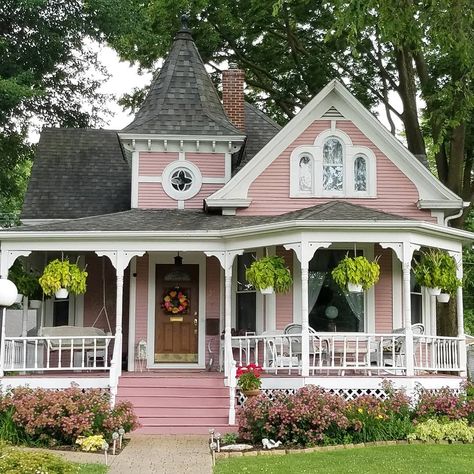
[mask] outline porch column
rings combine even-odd
[[[111,365],[111,380],[112,378],[111,385],[112,396],[114,397],[118,381],[118,378],[121,374],[122,366],[121,362],[122,356],[122,330],[123,308],[123,295],[124,271],[133,256],[143,256],[145,252],[107,251],[96,251],[96,254],[100,257],[107,256],[116,270],[116,323],[114,347]]]
[[[10,268],[18,257],[22,256],[26,256],[30,255],[31,251],[18,251],[2,250],[0,253],[0,278],[8,279],[8,272]],[[5,345],[6,327],[6,307],[3,307],[1,313],[1,328],[0,351],[0,377],[4,376]]]
[[[458,287],[456,291],[456,305],[457,327],[457,337],[462,338],[459,344],[459,356],[460,376],[467,377],[467,357],[465,336],[464,329],[463,300],[463,291],[462,287]],[[456,274],[458,279],[462,280],[463,276],[463,271],[462,252],[449,252],[451,256],[455,259],[457,268]]]
[[[225,283],[224,288],[224,373],[225,377],[229,378],[231,374],[231,370],[233,358],[231,333],[232,323],[232,277],[233,263],[236,256],[243,254],[244,250],[240,248],[240,250],[227,251],[205,252],[205,255],[209,257],[212,256],[216,257],[219,261],[221,266],[224,270],[224,279]]]
[[[309,349],[310,345],[309,328],[308,288],[309,272],[309,264],[315,253],[320,248],[327,248],[332,244],[329,242],[312,242],[302,239],[300,242],[283,245],[286,250],[292,249],[295,253],[301,265],[301,323],[302,329],[301,366],[302,376],[309,376]]]
[[[406,347],[405,353],[406,375],[409,376],[414,376],[414,347],[412,326],[411,319],[411,291],[410,287],[411,269],[411,263],[414,251],[420,248],[407,242],[403,242],[403,249],[402,274],[403,283],[402,288],[403,298],[402,296],[403,305],[403,325],[405,329]]]

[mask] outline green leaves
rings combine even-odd
[[[293,284],[293,280],[289,268],[285,266],[285,262],[283,257],[273,256],[270,256],[255,260],[250,267],[246,269],[246,278],[258,291],[269,287],[273,287],[277,293],[285,293],[289,291]]]
[[[333,279],[342,288],[346,290],[348,283],[359,284],[366,290],[374,285],[378,281],[380,274],[380,267],[376,260],[372,262],[368,261],[365,257],[361,256],[353,258],[346,255],[344,259],[335,267],[331,274]]]
[[[74,294],[83,294],[86,290],[86,279],[88,274],[85,270],[81,270],[77,264],[70,263],[69,260],[63,260],[55,259],[48,264],[45,268],[42,276],[39,278],[39,282],[45,294],[48,296],[52,295],[61,288],[65,288]]]
[[[415,264],[413,270],[417,281],[419,285],[429,288],[441,288],[443,292],[455,295],[457,287],[462,286],[462,281],[456,277],[457,266],[455,260],[445,251],[431,249],[422,253],[420,262]]]

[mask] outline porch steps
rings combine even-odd
[[[151,372],[142,374],[124,374],[120,377],[118,389],[117,401],[126,400],[131,402],[139,419],[141,426],[136,432],[142,434],[207,434],[210,427],[217,431],[224,432],[235,431],[235,426],[228,425],[229,396],[229,389],[224,386],[224,378],[222,374],[202,372],[195,372],[167,374],[162,372]]]

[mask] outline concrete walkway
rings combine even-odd
[[[184,473],[195,474],[212,474],[212,462],[208,444],[208,437],[201,435],[132,435],[129,443],[122,453],[116,456],[108,455],[108,461],[109,469],[108,474],[180,474]],[[48,450],[47,452],[60,456],[72,462],[104,464],[104,456],[99,454],[73,451],[60,451]],[[27,450],[43,451],[36,448],[21,448]]]

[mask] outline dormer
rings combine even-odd
[[[118,134],[124,147],[132,156],[131,206],[137,208],[176,208],[181,209],[202,208],[204,199],[223,187],[232,177],[232,155],[240,151],[246,135],[234,125],[225,112],[215,88],[205,68],[190,31],[184,21],[176,36],[169,55],[160,71],[153,80],[146,98],[132,122]]]

